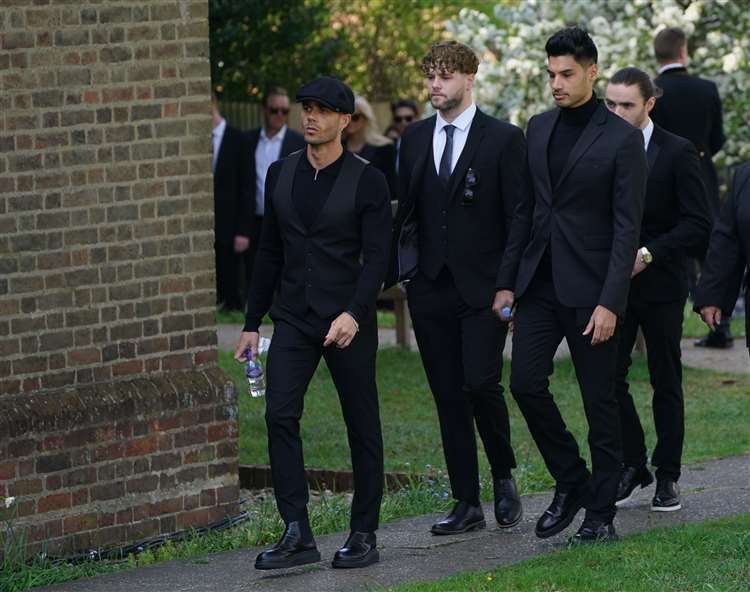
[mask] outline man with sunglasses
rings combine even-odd
[[[397,137],[394,141],[396,150],[396,160],[395,164],[396,172],[398,172],[398,162],[401,143],[401,138],[407,127],[417,119],[418,113],[417,105],[414,101],[407,99],[399,99],[391,103],[392,121],[391,127],[395,130]]]
[[[509,416],[500,381],[507,326],[492,313],[495,283],[513,213],[525,187],[525,141],[521,129],[480,112],[472,100],[472,89],[479,62],[472,49],[455,41],[433,45],[421,63],[436,116],[411,124],[404,135],[400,158],[399,199],[387,286],[404,281],[420,354],[437,407],[444,452],[455,504],[451,514],[431,527],[435,535],[450,535],[485,527],[480,491],[475,425],[482,440],[492,471],[496,520],[500,528],[511,528],[521,520],[521,503],[511,471],[516,465],[510,442]]]
[[[304,138],[301,134],[287,127],[290,102],[287,91],[280,87],[271,87],[266,93],[263,102],[263,125],[249,132],[252,160],[250,167],[252,177],[251,192],[251,206],[253,210],[247,213],[247,222],[250,234],[240,246],[245,253],[246,283],[250,283],[264,215],[264,193],[265,181],[268,169],[272,163],[305,146]]]

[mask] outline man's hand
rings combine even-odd
[[[636,256],[632,272],[631,273],[631,279],[637,275],[646,269],[648,265],[643,262],[641,255],[640,250],[636,252]]]
[[[499,317],[501,321],[507,322],[511,321],[512,316],[503,316],[502,309],[506,307],[512,310],[514,305],[514,292],[510,290],[498,290],[495,295],[492,307],[493,312]]]
[[[242,253],[248,249],[250,242],[249,238],[241,235],[236,235],[234,238],[234,249],[235,253]]]
[[[246,362],[246,350],[250,349],[252,353],[252,358],[254,359],[258,356],[259,332],[247,332],[243,331],[240,336],[236,349],[234,358],[240,362]]]
[[[715,306],[705,306],[700,308],[700,315],[702,319],[708,326],[712,331],[716,330],[720,323],[721,323],[722,313],[720,308]]]
[[[355,320],[349,313],[345,312],[339,315],[332,323],[326,336],[324,342],[324,348],[334,343],[340,349],[346,348],[352,341],[359,329],[358,323]]]
[[[593,312],[591,317],[583,333],[584,336],[593,333],[591,344],[594,346],[607,341],[611,338],[614,333],[617,321],[617,315],[602,305],[597,305]]]

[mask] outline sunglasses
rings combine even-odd
[[[352,116],[352,120],[354,121],[358,121],[363,118],[364,118],[364,115],[360,113],[354,113]]]
[[[393,117],[395,123],[400,123],[404,122],[406,123],[410,123],[414,120],[414,116],[412,115],[408,115],[404,116],[394,116],[394,119]]]
[[[287,116],[289,112],[289,108],[270,108],[270,107],[266,109],[270,113],[274,115],[282,114]]]
[[[478,183],[479,180],[477,172],[470,168],[469,168],[466,174],[463,192],[461,202],[460,202],[462,206],[472,206],[475,202],[475,197],[473,189]]]

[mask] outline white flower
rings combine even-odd
[[[4,499],[4,504],[6,509],[10,508],[11,506],[15,501],[15,497],[8,497]]]
[[[736,54],[732,53],[724,56],[722,62],[722,68],[725,73],[729,74],[735,72],[738,68],[739,64],[739,60]]]

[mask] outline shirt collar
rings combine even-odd
[[[681,68],[685,68],[685,67],[682,63],[678,62],[674,62],[672,63],[666,64],[660,67],[658,71],[659,75],[669,70],[671,70]]]
[[[447,122],[443,118],[438,110],[437,114],[435,133],[440,133],[446,125],[452,125],[464,132],[468,129],[476,113],[477,109],[476,105],[472,102],[460,115],[451,122]]]
[[[277,134],[270,138],[267,135],[264,126],[261,126],[260,136],[262,140],[271,141],[283,141],[287,128],[286,123]]]
[[[642,131],[644,138],[645,148],[648,149],[649,143],[653,133],[654,129],[654,125],[653,121],[649,118],[646,127],[642,129]]]
[[[213,136],[223,136],[226,126],[226,121],[223,117],[220,122],[213,130]]]

